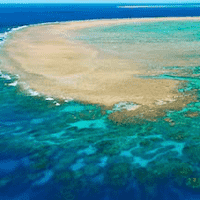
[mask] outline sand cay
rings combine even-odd
[[[10,33],[1,51],[2,68],[13,73],[18,73],[23,81],[27,82],[31,88],[41,93],[63,99],[70,98],[87,103],[98,104],[108,109],[121,102],[132,102],[139,106],[132,109],[112,113],[108,118],[117,124],[138,123],[138,119],[145,118],[151,120],[159,116],[165,116],[165,110],[179,110],[192,101],[195,101],[195,95],[192,93],[185,94],[178,92],[178,88],[184,83],[183,81],[158,79],[143,79],[137,75],[147,75],[163,73],[162,69],[158,70],[146,68],[145,64],[137,62],[137,58],[127,59],[102,52],[90,45],[83,42],[72,40],[72,36],[80,29],[99,26],[108,26],[117,24],[155,22],[162,21],[193,20],[200,20],[200,17],[189,17],[185,18],[160,18],[138,19],[100,20],[62,23],[56,24],[48,24],[28,27],[21,30]],[[158,58],[160,63],[163,59]]]

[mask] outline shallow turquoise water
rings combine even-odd
[[[128,43],[130,49],[132,44],[141,44],[145,45],[148,43],[158,43],[161,45],[162,43],[171,42],[179,43],[180,42],[199,42],[200,38],[200,26],[199,21],[166,21],[164,22],[139,22],[115,25],[104,27],[94,27],[80,30],[81,35],[79,39],[86,40],[92,44],[98,44],[98,48],[99,47],[103,48],[109,46],[109,50],[112,46],[114,51],[121,53],[121,46],[127,47]],[[129,49],[126,50],[127,53]]]
[[[0,73],[0,177],[0,199],[22,199],[25,195],[34,199],[41,198],[42,194],[49,199],[130,199],[191,199],[196,195],[199,199],[200,177],[200,130],[200,112],[199,93],[200,83],[198,75],[200,71],[198,66],[199,56],[197,52],[199,45],[199,24],[195,22],[180,22],[180,27],[175,22],[136,24],[101,28],[94,28],[81,31],[82,36],[77,38],[88,42],[103,50],[116,54],[122,52],[127,58],[138,53],[134,48],[135,44],[146,52],[151,51],[147,43],[155,43],[154,47],[162,49],[171,43],[175,49],[186,44],[186,49],[181,49],[171,60],[183,59],[185,64],[192,62],[192,66],[183,65],[182,67],[173,66],[166,64],[170,59],[161,53],[166,62],[154,61],[149,55],[148,60],[153,67],[154,63],[168,71],[164,74],[152,77],[148,76],[143,78],[161,78],[183,80],[188,82],[185,88],[180,88],[180,92],[195,90],[198,96],[197,102],[193,102],[180,111],[167,111],[165,118],[159,118],[156,122],[144,121],[140,123],[127,126],[117,126],[111,123],[107,118],[109,114],[127,106],[135,106],[130,103],[124,102],[115,106],[112,110],[105,112],[99,105],[87,105],[71,100],[65,102],[51,97],[45,97],[29,89],[21,90],[18,84],[19,78],[6,72]],[[141,63],[146,59],[145,54],[141,54]],[[189,116],[188,111],[198,114],[193,117]],[[184,53],[182,58],[177,58]],[[176,67],[180,72],[175,72]]]
[[[119,187],[123,191],[127,187],[131,187],[133,193],[138,187],[142,190],[137,184],[143,183],[146,189],[152,189],[148,183],[149,179],[154,182],[153,189],[159,188],[159,183],[163,178],[170,181],[173,187],[179,187],[180,181],[183,188],[187,186],[188,179],[191,177],[199,177],[199,145],[200,141],[199,132],[200,117],[191,118],[184,115],[189,111],[200,112],[200,106],[198,102],[192,103],[180,111],[169,111],[167,115],[171,119],[170,123],[160,119],[156,122],[147,122],[140,124],[127,127],[117,127],[108,122],[105,115],[101,115],[101,108],[94,105],[85,105],[72,101],[65,103],[58,100],[48,100],[43,96],[34,96],[27,95],[26,91],[20,91],[18,86],[9,86],[8,84],[16,81],[16,77],[7,74],[11,77],[11,81],[1,77],[0,81],[1,93],[1,121],[0,125],[1,133],[1,152],[0,157],[1,195],[17,187],[14,193],[34,193],[36,189],[40,193],[40,188],[49,187],[47,188],[55,187],[58,194],[62,196],[62,192],[77,196],[74,192],[75,188],[83,195],[82,187],[90,190],[84,194],[88,197],[90,191],[94,196],[94,189],[99,198],[104,186],[108,187],[102,195],[106,195],[107,190],[118,193]],[[186,78],[195,88],[199,87],[197,78]],[[166,75],[161,77],[180,79],[176,76],[171,77]],[[136,199],[142,199],[140,194]],[[182,169],[187,170],[182,173]],[[66,184],[70,180],[70,185]],[[16,184],[21,181],[20,185]]]
[[[197,66],[200,61],[200,56],[198,52],[200,51],[200,26],[198,21],[165,21],[167,22],[139,23],[128,23],[124,25],[118,25],[106,27],[95,27],[87,29],[82,29],[76,37],[76,39],[84,41],[92,45],[96,48],[104,52],[124,58],[133,60],[134,63],[139,64],[140,67],[161,68],[169,66]]]

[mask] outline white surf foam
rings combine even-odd
[[[130,9],[134,8],[132,9],[137,8],[169,8],[182,7],[180,8],[187,7],[184,5],[149,5],[145,6],[144,4],[144,6],[140,5],[137,6],[137,5],[133,6],[117,6],[117,8],[132,8]],[[200,7],[199,5],[192,5],[189,7]],[[188,7],[188,4],[187,6]]]
[[[28,89],[28,92],[30,96],[39,96],[39,93],[38,92],[31,89]]]
[[[15,86],[13,87],[17,86],[18,82],[19,81],[15,81],[15,82],[8,84],[8,86]]]
[[[19,30],[30,26],[29,24],[29,26],[25,25],[24,26],[20,26],[15,28],[11,28],[11,30],[9,27],[8,31],[4,32],[5,33],[0,33],[0,39],[3,41],[0,41],[0,45],[3,45],[8,35],[11,33]]]
[[[67,98],[69,99],[65,99],[64,102],[67,103],[74,100],[73,98]]]
[[[8,80],[11,80],[11,77],[9,75],[1,74],[1,78]]]
[[[23,26],[21,26],[14,28],[13,28],[8,32],[12,32],[20,30],[24,28],[30,27],[26,25]]]
[[[7,32],[3,33],[0,33],[0,39],[3,40],[4,40],[7,34]]]
[[[44,99],[48,101],[53,101],[54,99],[52,97],[48,97],[46,98]]]
[[[6,35],[7,37],[7,32],[3,33],[0,33],[0,45],[4,45],[3,44],[5,41]]]

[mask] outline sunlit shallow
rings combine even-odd
[[[35,30],[34,34],[39,34],[41,29],[46,30],[52,27],[52,32],[59,35],[58,25],[50,25],[31,27],[12,34],[3,48],[5,56],[2,63],[4,69],[0,74],[0,108],[1,116],[0,127],[1,131],[0,158],[0,195],[1,199],[6,199],[10,191],[19,191],[19,199],[29,194],[36,196],[45,193],[53,199],[115,199],[116,195],[120,199],[155,199],[163,195],[163,199],[184,199],[192,192],[197,194],[200,187],[200,171],[199,167],[200,139],[199,132],[200,116],[199,89],[200,85],[199,78],[199,21],[183,21],[152,22],[124,24],[102,27],[92,27],[72,32],[66,36],[66,40],[72,40],[79,44],[84,44],[86,59],[91,64],[95,63],[86,55],[99,55],[97,65],[86,66],[81,75],[78,67],[74,77],[66,78],[70,71],[61,67],[59,70],[43,68],[39,58],[35,59],[41,52],[36,49],[39,35],[32,36],[30,30]],[[105,80],[109,83],[109,76],[115,80],[115,87],[116,91],[103,93],[102,85],[97,83],[94,87],[95,74],[100,81],[100,73],[105,76]],[[18,43],[24,36],[35,38],[33,45],[27,48],[26,43]],[[131,83],[135,83],[122,96],[116,94]],[[157,92],[149,99],[151,84]],[[138,87],[138,98],[134,98],[134,89]],[[123,80],[124,84],[116,85],[117,80]],[[102,89],[100,95],[95,93],[97,89]],[[61,25],[60,32],[66,30]],[[26,50],[32,58],[24,54]],[[103,61],[105,65],[99,65],[99,61]],[[74,89],[78,90],[77,94],[73,95]],[[54,43],[50,34],[51,46]],[[156,90],[159,86],[165,91]],[[20,52],[16,50],[16,46],[21,48]],[[69,89],[74,86],[75,81],[77,88]],[[46,79],[45,85],[40,84]],[[62,85],[67,83],[67,89]],[[109,73],[117,75],[111,77]],[[140,88],[140,84],[144,86],[144,89]],[[125,82],[128,76],[130,81]],[[13,55],[13,60],[8,59]],[[59,50],[63,37],[59,45]],[[87,82],[83,79],[87,77]],[[39,82],[34,82],[34,78]],[[118,63],[119,59],[122,63]]]

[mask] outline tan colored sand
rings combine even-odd
[[[200,18],[196,17],[189,18],[165,18],[143,19],[132,19],[106,20],[79,22],[72,22],[56,24],[44,25],[30,27],[10,34],[2,50],[2,54],[3,66],[6,66],[6,69],[14,72],[20,74],[22,80],[26,81],[34,89],[45,94],[62,98],[66,98],[71,97],[80,101],[104,105],[109,107],[122,101],[131,102],[144,106],[155,109],[156,103],[160,101],[168,102],[180,99],[180,94],[177,89],[180,82],[173,80],[159,80],[136,78],[135,75],[149,73],[137,63],[130,59],[124,59],[100,52],[93,47],[82,42],[72,41],[70,36],[74,34],[73,32],[79,29],[95,26],[104,26],[122,23],[143,22],[151,22],[173,20],[199,20]],[[155,73],[155,71],[151,71],[150,73]]]

